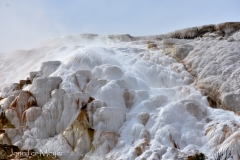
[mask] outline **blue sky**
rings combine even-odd
[[[27,49],[35,46],[41,41],[45,39],[66,35],[73,35],[83,33],[114,34],[123,34],[127,33],[133,35],[145,35],[160,34],[183,28],[208,24],[214,24],[229,21],[240,21],[240,0],[50,0],[40,0],[36,1],[30,0],[0,0],[0,52],[4,52],[19,49]]]

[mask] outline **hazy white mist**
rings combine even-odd
[[[209,24],[214,24],[229,21],[240,21],[240,12],[239,8],[240,4],[240,0],[233,0],[229,1],[223,0],[204,0],[200,1],[184,0],[179,1],[173,0],[151,0],[147,1],[141,0],[125,0],[119,1],[101,0],[97,1],[91,0],[74,0],[70,1],[56,0],[49,1],[47,0],[36,1],[28,0],[0,0],[0,53],[20,49],[27,49],[35,47],[43,40],[64,35],[69,35],[85,33],[112,34],[124,34],[139,35],[160,34],[187,27]]]

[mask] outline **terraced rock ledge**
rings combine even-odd
[[[190,159],[200,156],[208,159],[221,155],[237,160],[240,158],[240,119],[238,115],[240,111],[240,77],[240,22],[228,22],[215,25],[208,25],[184,29],[165,34],[148,36],[114,35],[105,36],[94,34],[86,34],[56,38],[50,41],[44,46],[30,50],[13,51],[0,57],[0,148],[0,158],[5,159],[23,158],[30,159],[69,159],[73,160],[84,159],[147,159],[152,160],[161,159],[165,160]],[[33,153],[60,153],[56,156],[45,156],[37,154],[33,156],[17,157],[21,153],[26,151]]]

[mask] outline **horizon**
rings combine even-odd
[[[216,24],[226,22],[235,22],[240,21],[240,11],[238,7],[240,2],[236,0],[230,1],[218,0],[206,1],[195,1],[185,0],[178,2],[172,0],[168,1],[164,0],[161,1],[153,0],[147,2],[134,0],[130,1],[124,0],[120,2],[103,0],[99,1],[91,1],[83,0],[79,1],[75,0],[70,3],[62,0],[58,1],[57,0],[49,1],[45,0],[41,1],[34,1],[24,0],[20,2],[12,0],[2,0],[0,3],[0,35],[0,53],[21,49],[22,50],[32,48],[37,46],[44,40],[67,35],[75,35],[87,33],[92,33],[101,35],[118,34],[129,34],[133,36],[154,35],[167,33],[175,30],[209,24]]]

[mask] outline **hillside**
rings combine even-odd
[[[30,50],[22,50],[6,53],[0,57],[0,68],[1,72],[0,81],[0,144],[5,153],[6,145],[11,148],[18,147],[17,152],[30,150],[34,153],[54,153],[61,159],[130,159],[147,159],[151,160],[164,159],[189,159],[196,154],[203,153],[207,159],[211,158],[222,152],[226,153],[235,160],[240,159],[240,116],[240,80],[239,76],[240,68],[240,22],[229,22],[215,25],[208,25],[184,29],[161,35],[142,36],[120,35],[109,35],[85,34],[61,37],[50,40],[41,47]],[[0,158],[7,158],[10,154],[0,154]]]

